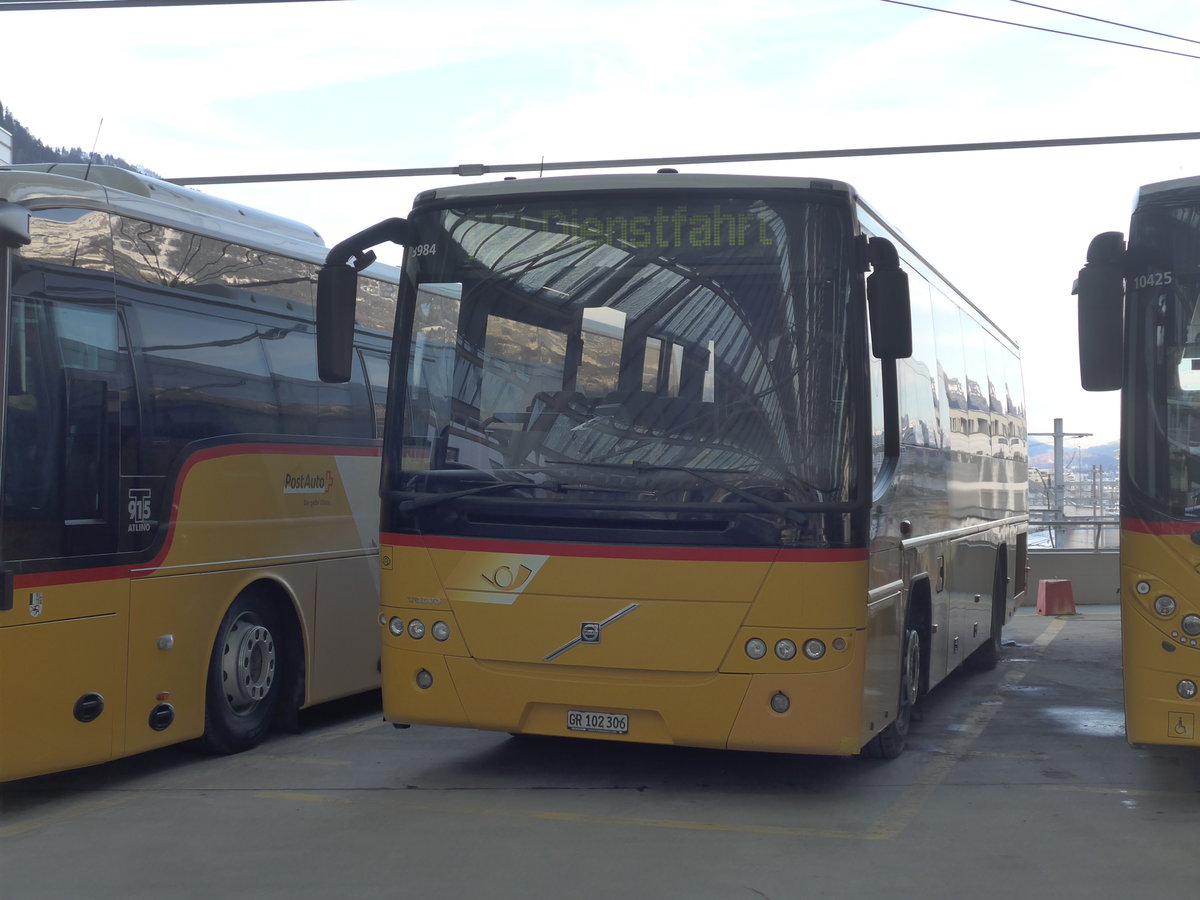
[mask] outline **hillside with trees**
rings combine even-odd
[[[11,133],[12,141],[13,163],[17,165],[24,164],[65,162],[115,166],[144,174],[157,175],[150,170],[130,163],[122,158],[108,154],[94,154],[79,147],[49,147],[29,132],[4,105],[0,103],[0,127]]]

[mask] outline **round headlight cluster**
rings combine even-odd
[[[381,624],[385,622],[390,634],[395,637],[401,637],[406,634],[414,640],[420,640],[428,633],[424,622],[419,619],[413,619],[406,623],[399,617],[395,616],[388,618],[384,615],[380,616]],[[446,622],[439,620],[434,623],[428,631],[436,641],[443,642],[449,639],[451,634],[450,626]]]
[[[1175,599],[1168,595],[1160,595],[1154,601],[1154,609],[1157,614],[1165,618],[1171,616],[1175,613],[1177,606]]]
[[[1181,626],[1183,631],[1188,635],[1194,637],[1200,635],[1200,616],[1193,614],[1189,614],[1182,619]]]
[[[826,644],[821,639],[811,638],[806,640],[799,649],[796,642],[786,637],[776,641],[773,648],[775,656],[782,661],[789,661],[795,658],[800,651],[808,659],[814,661],[821,659],[827,652]],[[753,660],[760,660],[766,657],[768,652],[768,645],[766,641],[756,636],[745,641],[744,650],[747,657]],[[832,645],[837,651],[844,651],[847,646],[846,638],[838,637],[833,640]]]

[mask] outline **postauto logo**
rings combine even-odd
[[[283,494],[325,494],[331,491],[335,482],[334,476],[331,470],[326,470],[323,474],[310,472],[286,473],[284,477]]]

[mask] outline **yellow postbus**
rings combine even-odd
[[[1138,192],[1126,246],[1124,234],[1108,231],[1093,239],[1078,280],[1081,381],[1086,390],[1122,390],[1120,455],[1121,579],[1120,585],[1124,697],[1127,739],[1130,743],[1196,746],[1200,697],[1200,393],[1200,178],[1193,177],[1142,186]]]
[[[419,194],[409,218],[389,220],[339,244],[321,273],[319,294],[322,377],[343,377],[355,269],[384,238],[405,245],[383,463],[381,557],[384,712],[388,720],[535,734],[748,750],[893,757],[901,753],[917,699],[962,665],[991,668],[1001,657],[1001,629],[1023,597],[1027,522],[1026,435],[1017,346],[842,183],[796,178],[681,174],[670,171],[640,175],[581,175],[438,189]]]
[[[378,686],[378,479],[381,433],[398,274],[381,269],[361,281],[350,380],[337,386],[321,383],[315,368],[315,281],[326,249],[311,228],[124,170],[94,166],[0,167],[0,298],[3,302],[2,369],[5,402],[0,427],[0,781],[88,765],[197,737],[218,753],[256,745],[274,725],[295,726],[298,708]]]

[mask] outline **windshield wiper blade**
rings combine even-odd
[[[529,488],[557,493],[575,492],[582,491],[628,494],[637,494],[649,497],[655,496],[655,492],[616,487],[567,482],[521,482],[499,481],[451,492],[423,493],[412,497],[410,492],[394,492],[391,497],[404,496],[408,498],[399,501],[398,510],[403,513],[411,512],[465,497],[507,489]]]
[[[635,471],[651,472],[655,471],[678,472],[691,475],[702,481],[720,488],[766,511],[799,524],[806,524],[808,520],[804,513],[786,504],[771,500],[732,484],[727,484],[712,475],[719,474],[748,474],[753,470],[745,469],[727,469],[705,468],[676,465],[660,465],[634,460],[627,463],[584,462],[578,465],[631,469]]]

